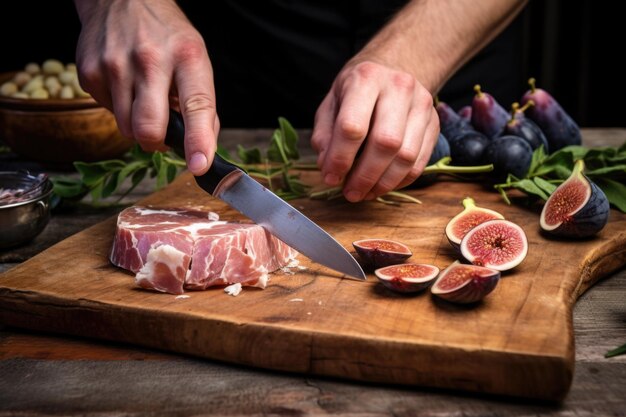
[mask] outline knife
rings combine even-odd
[[[194,177],[198,185],[204,190],[215,197],[220,199],[267,230],[279,239],[313,261],[354,278],[365,280],[366,276],[356,259],[338,242],[324,230],[284,200],[265,187],[238,167],[226,161],[216,153],[212,164],[207,173]],[[184,157],[184,122],[180,113],[170,109],[169,121],[166,135],[165,144],[174,149],[175,152]]]

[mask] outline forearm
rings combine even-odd
[[[524,7],[528,0],[436,0],[413,0],[402,9],[352,60],[359,62],[369,60],[409,72],[427,88],[434,95],[456,71],[504,29]]]

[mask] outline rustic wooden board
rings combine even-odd
[[[351,242],[360,238],[383,237],[404,241],[415,251],[411,261],[431,263],[443,268],[456,259],[442,232],[448,220],[462,209],[461,198],[472,195],[479,205],[495,209],[524,228],[530,241],[529,255],[519,267],[504,276],[496,290],[477,306],[460,307],[436,300],[427,292],[414,296],[403,296],[386,291],[370,273],[367,283],[340,278],[336,273],[299,257],[306,270],[291,274],[275,273],[266,289],[245,289],[237,298],[226,295],[221,288],[189,293],[190,299],[136,289],[132,275],[109,264],[108,257],[115,225],[114,217],[63,241],[0,276],[0,322],[15,326],[126,342],[235,363],[285,371],[326,375],[367,381],[439,387],[543,399],[560,400],[568,393],[574,370],[572,308],[577,298],[598,279],[626,264],[626,217],[612,209],[609,224],[596,238],[577,242],[550,240],[539,235],[537,210],[505,205],[498,194],[475,183],[442,182],[411,193],[424,202],[393,207],[374,202],[350,204],[341,200],[325,201],[300,200],[293,203],[351,250]],[[139,203],[163,207],[198,207],[216,210],[224,219],[238,219],[239,215],[212,197],[202,194],[188,174],[183,176],[170,186]]]

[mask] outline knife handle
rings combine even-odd
[[[213,195],[215,190],[223,179],[234,171],[241,171],[241,169],[225,160],[215,152],[212,165],[206,173],[195,178],[199,185],[208,192]],[[184,149],[184,122],[181,114],[174,110],[170,109],[169,118],[165,140],[165,144],[173,149],[176,153],[184,158],[185,154]]]

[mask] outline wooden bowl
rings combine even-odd
[[[132,147],[133,141],[122,136],[112,113],[91,98],[59,99],[28,99],[5,97],[0,96],[0,140],[4,141],[14,152],[26,158],[54,168],[68,167],[75,161],[92,162],[120,157]],[[0,74],[0,84],[12,78],[15,72]]]

